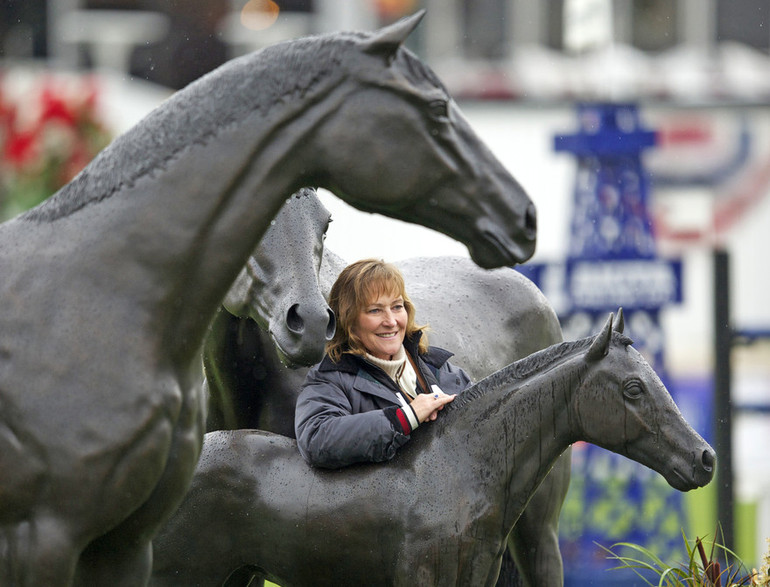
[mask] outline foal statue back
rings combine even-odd
[[[304,185],[321,185],[359,208],[435,228],[465,243],[476,263],[490,268],[522,262],[531,256],[535,242],[535,208],[520,186],[476,137],[435,75],[401,44],[423,16],[419,14],[375,32],[319,36],[278,45],[232,61],[180,91],[106,149],[69,184],[37,208],[0,226],[0,571],[2,586],[143,585],[150,574],[151,538],[184,498],[199,455],[204,427],[198,357],[205,331],[226,292],[285,199]]]

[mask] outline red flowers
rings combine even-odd
[[[4,159],[16,167],[23,167],[36,157],[35,149],[37,137],[36,133],[32,131],[20,131],[10,128],[4,144],[3,155]]]
[[[0,76],[0,220],[8,218],[42,201],[68,182],[103,148],[109,143],[111,137],[98,117],[97,108],[98,86],[94,77],[55,77],[49,74],[26,84],[16,82],[15,87],[7,77]]]

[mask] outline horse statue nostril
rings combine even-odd
[[[537,230],[537,213],[534,204],[530,203],[527,208],[525,215],[525,228],[530,238],[535,238]]]
[[[326,330],[326,340],[332,340],[333,337],[336,331],[336,319],[335,315],[331,309],[328,310],[329,319]]]
[[[704,470],[709,471],[709,472],[713,470],[715,462],[715,455],[713,451],[709,449],[703,451],[701,460]]]
[[[299,304],[293,304],[288,310],[286,318],[286,324],[289,330],[294,333],[301,334],[304,330],[304,321],[299,311]]]

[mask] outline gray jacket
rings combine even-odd
[[[398,412],[402,405],[397,397],[398,387],[383,370],[357,355],[344,354],[340,362],[335,363],[327,356],[308,372],[302,391],[297,401],[295,417],[295,431],[299,450],[306,461],[312,465],[327,468],[337,468],[359,462],[379,462],[392,458],[400,446],[407,442],[411,431]],[[438,347],[430,347],[427,353],[418,356],[417,349],[418,337],[413,340],[405,339],[404,348],[413,358],[428,386],[437,385],[447,394],[457,394],[470,385],[470,379],[464,371],[448,362],[452,354]]]

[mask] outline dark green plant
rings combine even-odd
[[[693,541],[689,540],[683,530],[682,534],[687,553],[687,560],[673,565],[665,562],[641,545],[625,542],[614,543],[610,548],[598,545],[607,552],[609,559],[617,561],[619,565],[610,570],[630,569],[635,573],[648,585],[655,587],[727,587],[750,586],[770,586],[767,567],[769,554],[765,556],[763,567],[758,571],[748,572],[745,566],[736,554],[725,546],[723,535],[707,543],[705,539],[697,538]],[[658,582],[653,582],[654,577]]]

